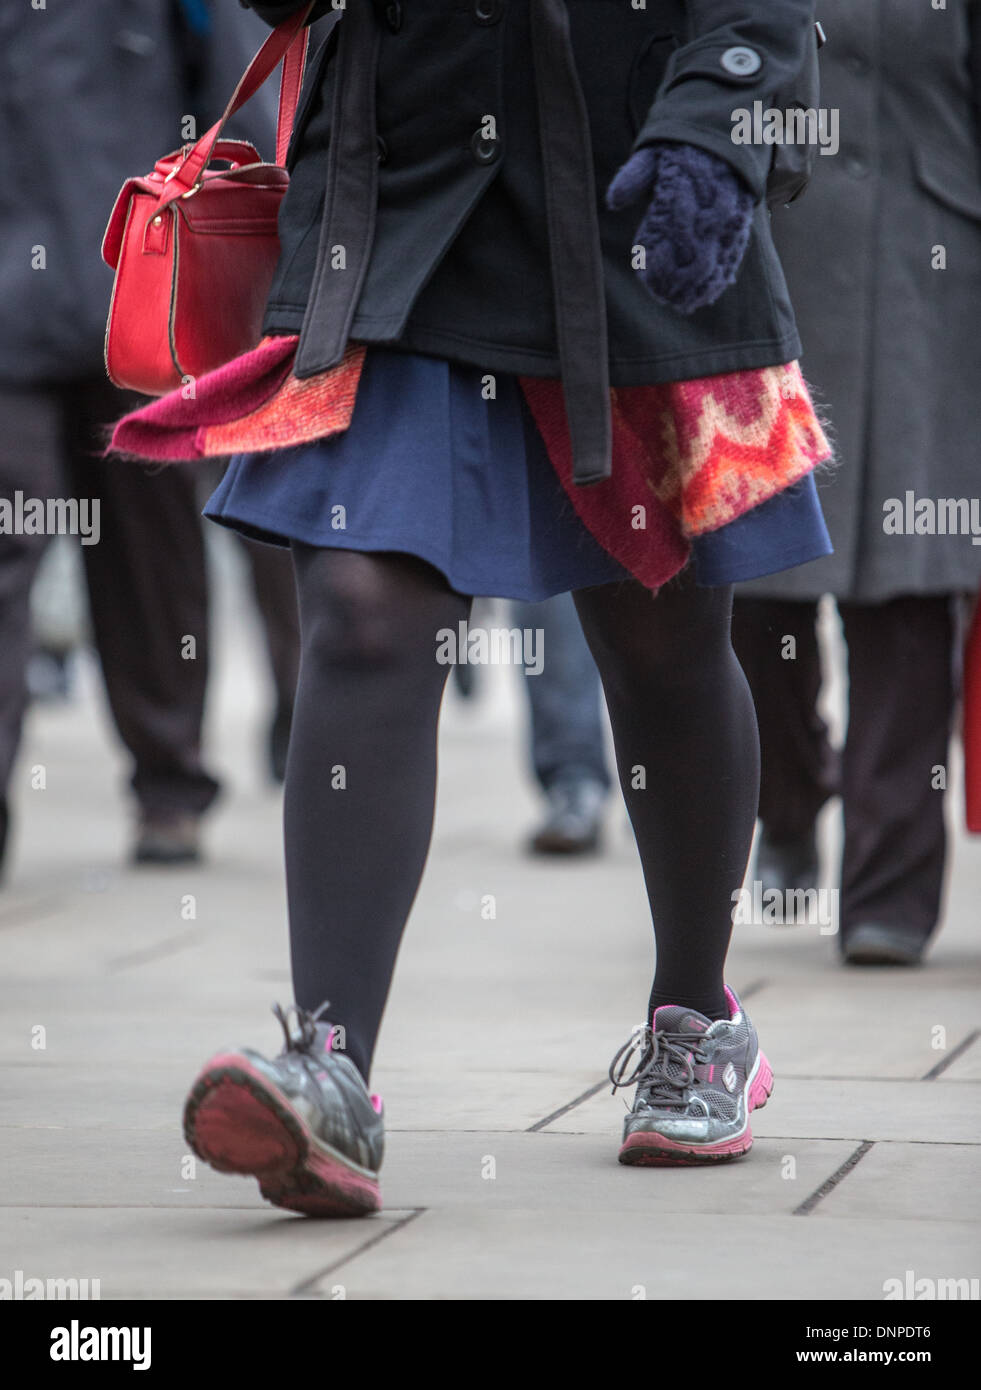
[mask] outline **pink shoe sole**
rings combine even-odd
[[[699,1147],[672,1140],[660,1134],[639,1132],[629,1136],[622,1146],[618,1155],[620,1163],[635,1166],[685,1166],[728,1161],[749,1152],[753,1144],[753,1136],[748,1120],[749,1113],[765,1105],[773,1089],[773,1073],[765,1055],[760,1051],[757,1069],[749,1085],[747,1101],[747,1124],[744,1133],[732,1139]]]
[[[274,1205],[310,1216],[339,1218],[363,1216],[381,1210],[380,1184],[370,1173],[318,1139],[292,1105],[241,1054],[223,1054],[211,1059],[194,1083],[184,1109],[185,1138],[195,1153],[217,1171],[257,1177],[262,1196]]]

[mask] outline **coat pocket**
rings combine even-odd
[[[946,206],[970,218],[981,221],[981,176],[974,161],[957,159],[943,148],[919,145],[914,150],[914,164],[917,180],[921,187]]]

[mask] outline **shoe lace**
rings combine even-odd
[[[705,1061],[701,1048],[692,1046],[694,1034],[664,1030],[654,1031],[648,1023],[634,1026],[628,1041],[618,1050],[610,1065],[609,1074],[613,1092],[637,1083],[647,1102],[658,1108],[671,1107],[685,1108],[689,1104],[686,1093],[695,1081],[694,1065]],[[636,1053],[637,1060],[628,1075],[627,1069]]]
[[[316,1042],[316,1024],[329,1006],[329,1000],[325,1000],[315,1011],[308,1011],[295,1004],[290,1005],[285,1011],[278,1002],[271,1006],[273,1013],[283,1030],[285,1042],[282,1056],[292,1051],[310,1053]],[[296,1023],[296,1029],[291,1026],[291,1015]]]

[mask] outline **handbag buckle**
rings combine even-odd
[[[184,144],[181,149],[181,159],[164,179],[165,185],[175,178],[186,162],[188,157],[194,146],[190,144]],[[180,196],[184,199],[191,197],[201,187],[202,175],[199,175],[198,179],[192,187]]]
[[[186,162],[190,152],[194,146],[190,144],[184,144],[181,148],[179,161],[165,178],[164,183],[170,182],[177,174]]]

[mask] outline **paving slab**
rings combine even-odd
[[[269,1210],[252,1178],[233,1179],[215,1172],[191,1155],[178,1129],[164,1134],[151,1130],[115,1128],[89,1129],[73,1125],[62,1129],[33,1127],[3,1132],[2,1143],[7,1165],[3,1206],[50,1208],[70,1206],[149,1209],[153,1208],[212,1207]]]
[[[705,1301],[750,1296],[759,1300],[882,1299],[885,1281],[913,1268],[920,1276],[965,1277],[978,1270],[976,1232],[957,1223],[889,1221],[861,1223],[861,1240],[853,1239],[854,1223],[773,1214],[766,1222],[752,1215],[661,1214],[652,1226],[637,1219],[637,1212],[582,1211],[574,1214],[531,1207],[524,1210],[425,1211],[392,1236],[332,1271],[329,1284],[343,1284],[348,1299],[633,1300],[637,1298]]]
[[[752,1114],[752,1130],[757,1137],[836,1138],[860,1140],[910,1140],[933,1144],[948,1143],[981,1144],[981,1085],[962,1084],[956,1087],[941,1087],[938,1083],[891,1080],[805,1080],[777,1075],[774,1093],[766,1107]],[[624,1108],[601,1092],[547,1126],[554,1132],[589,1133],[611,1132]]]
[[[672,1213],[760,1214],[790,1213],[847,1160],[854,1147],[849,1141],[800,1141],[795,1148],[793,1164],[787,1164],[787,1148],[777,1140],[760,1140],[747,1158],[712,1169],[650,1169],[618,1164],[619,1135],[507,1134],[488,1131],[477,1134],[397,1132],[389,1137],[384,1177],[385,1197],[397,1206],[423,1206],[430,1210],[497,1211],[533,1206],[539,1210],[565,1211],[573,1222],[589,1211],[632,1213],[638,1222],[655,1221]]]
[[[854,1078],[871,1077],[920,1078],[981,1024],[981,1007],[975,974],[932,967],[919,972],[903,972],[898,978],[886,968],[860,972],[839,969],[830,988],[827,980],[785,979],[757,992],[747,1006],[766,1053],[781,1077],[806,1076]],[[889,1006],[877,1007],[876,997],[881,992]]]
[[[141,1086],[133,1087],[132,1065],[118,1058],[79,1065],[4,1063],[4,1099],[0,1128],[19,1127],[162,1129],[178,1133],[186,1093],[205,1055],[203,1051],[183,1068],[158,1057],[140,1064]],[[525,1131],[554,1111],[566,1099],[581,1093],[596,1080],[592,1073],[539,1071],[528,1073],[487,1070],[470,1073],[464,1086],[459,1073],[444,1065],[421,1076],[415,1071],[378,1073],[377,1086],[388,1097],[387,1116],[389,1129]]]
[[[957,1221],[975,1224],[978,1242],[975,1274],[981,1273],[981,1149],[977,1145],[913,1144],[893,1142],[875,1144],[848,1175],[816,1206],[814,1215],[823,1219],[853,1219],[904,1218],[910,1221]]]
[[[775,1140],[758,1141],[750,1158],[711,1170],[658,1170],[624,1167],[616,1161],[618,1137],[439,1131],[425,1134],[395,1131],[388,1136],[383,1185],[386,1207],[505,1209],[533,1205],[577,1214],[585,1210],[635,1211],[638,1221],[674,1211],[730,1213],[790,1213],[846,1160],[855,1147],[847,1141],[805,1141],[798,1143],[789,1166],[786,1146]],[[214,1208],[268,1211],[253,1179],[218,1175],[190,1155],[180,1135],[133,1129],[96,1130],[74,1127],[61,1129],[32,1127],[2,1133],[7,1169],[3,1207]]]
[[[280,1297],[289,1295],[374,1239],[399,1229],[407,1214],[392,1210],[363,1220],[312,1221],[270,1208],[170,1210],[88,1207],[0,1208],[0,1246],[8,1269],[22,1269],[25,1277],[100,1279],[102,1299],[141,1298],[196,1298],[220,1288],[229,1296]]]

